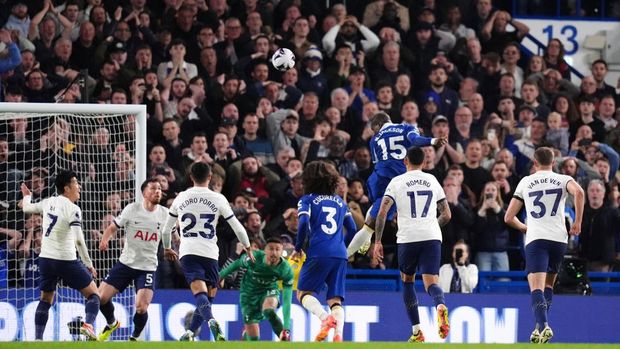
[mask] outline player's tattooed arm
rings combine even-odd
[[[389,196],[384,196],[382,200],[378,215],[377,215],[375,227],[375,241],[381,242],[381,240],[387,217],[389,211],[394,202]]]
[[[437,203],[439,213],[440,213],[438,220],[439,226],[442,227],[449,223],[451,219],[451,211],[449,206],[447,200],[443,199]]]

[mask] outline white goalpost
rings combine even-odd
[[[98,272],[97,282],[101,281],[117,261],[123,246],[124,232],[120,231],[104,253],[98,247],[103,231],[126,204],[141,199],[140,185],[146,178],[147,156],[147,122],[146,105],[1,103],[0,104],[0,323],[0,341],[34,340],[34,315],[39,297],[38,255],[40,246],[41,218],[38,214],[26,215],[20,209],[21,193],[19,187],[21,183],[26,183],[33,193],[33,203],[56,194],[53,182],[58,171],[69,169],[77,173],[81,186],[81,197],[77,204],[83,211],[83,228],[90,255]],[[43,340],[76,340],[75,336],[70,332],[68,324],[78,316],[84,317],[84,300],[82,294],[59,283]],[[134,310],[134,288],[130,287],[114,298],[116,315],[123,325],[111,339],[127,339],[130,333],[131,320]],[[96,328],[99,333],[105,325],[105,320],[100,313],[96,322]]]

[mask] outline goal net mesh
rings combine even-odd
[[[81,196],[77,204],[83,212],[82,226],[90,255],[98,274],[96,281],[98,285],[120,256],[125,239],[121,229],[104,252],[99,250],[99,243],[105,229],[127,204],[134,201],[136,185],[136,157],[147,154],[137,154],[135,145],[136,131],[135,116],[130,114],[24,113],[3,113],[0,108],[0,242],[0,317],[6,321],[0,331],[0,340],[34,340],[34,316],[39,297],[38,255],[41,241],[41,215],[25,215],[20,208],[21,193],[19,184],[26,183],[32,192],[33,202],[38,202],[45,198],[56,195],[54,180],[59,171],[69,169],[77,173],[81,186]],[[71,333],[67,324],[77,317],[84,317],[84,299],[80,292],[69,288],[59,282],[53,307],[50,311],[44,340],[77,340]],[[123,327],[115,333],[112,339],[127,339],[130,333],[131,316],[134,311],[134,288],[130,287],[113,299],[116,306],[116,314]],[[106,321],[99,313],[96,324],[97,333],[102,331]]]

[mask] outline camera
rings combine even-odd
[[[582,139],[578,142],[578,146],[590,146],[592,143],[592,139]]]
[[[167,170],[165,166],[162,166],[160,165],[155,167],[155,173],[158,175],[165,175],[167,174]]]
[[[154,86],[151,84],[146,84],[145,87],[146,91],[150,91],[154,89]]]
[[[455,250],[455,258],[458,263],[459,261],[462,257],[464,252],[463,249],[460,248]]]

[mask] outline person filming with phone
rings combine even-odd
[[[476,241],[476,260],[478,267],[481,271],[509,271],[509,262],[507,250],[510,241],[508,228],[503,219],[505,212],[504,204],[496,182],[486,182],[479,204],[474,226],[476,227],[477,235],[472,239]]]
[[[469,247],[463,240],[459,240],[453,247],[452,252],[452,263],[442,265],[439,271],[439,284],[444,293],[472,293],[478,282],[478,269],[476,265],[469,263]]]

